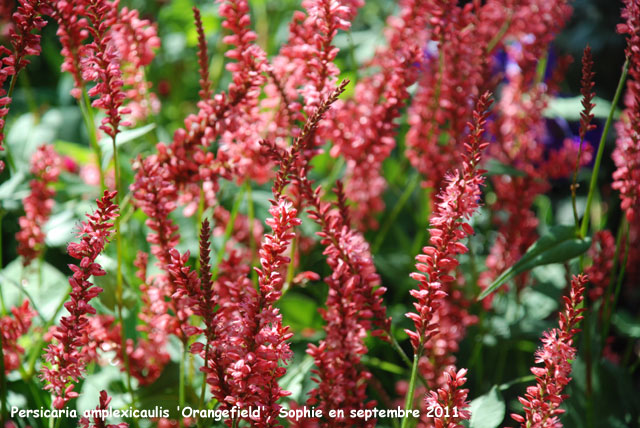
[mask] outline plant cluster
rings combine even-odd
[[[639,382],[640,176],[640,0],[624,0],[616,32],[626,40],[625,59],[611,103],[598,97],[597,50],[582,45],[580,95],[567,97],[571,59],[556,43],[575,11],[566,0],[404,0],[366,4],[363,0],[303,0],[301,4],[240,0],[149,2],[118,0],[14,0],[0,4],[0,360],[1,426],[164,427],[178,426],[495,428],[506,423],[528,428],[630,426],[640,422]]]

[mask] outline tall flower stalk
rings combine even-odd
[[[98,208],[93,214],[87,215],[88,219],[81,224],[79,233],[80,241],[68,244],[68,254],[80,262],[76,265],[68,265],[74,274],[68,279],[71,286],[70,298],[64,306],[70,314],[62,318],[53,335],[55,341],[46,348],[45,358],[49,365],[42,365],[41,378],[46,382],[45,389],[53,394],[53,406],[57,409],[62,409],[70,399],[77,397],[78,393],[74,391],[74,386],[83,376],[86,360],[82,352],[87,340],[86,332],[88,328],[90,315],[96,315],[96,310],[88,303],[101,293],[102,289],[89,281],[92,276],[103,276],[107,274],[95,260],[102,252],[112,234],[113,222],[118,216],[118,206],[113,203],[115,192],[105,191],[103,197],[97,201]]]
[[[536,385],[528,387],[525,396],[518,398],[524,408],[525,415],[512,414],[512,418],[521,424],[521,428],[556,428],[562,426],[558,418],[564,411],[559,406],[567,397],[562,391],[570,381],[571,365],[577,354],[577,350],[573,344],[573,339],[578,330],[577,325],[583,318],[581,314],[586,310],[580,306],[584,296],[585,285],[588,281],[586,276],[581,275],[572,277],[569,295],[564,297],[564,309],[559,315],[559,326],[544,333],[542,337],[542,347],[535,354],[535,362],[544,366],[530,368],[536,379]]]
[[[457,256],[467,252],[468,248],[459,241],[473,233],[473,228],[466,222],[479,207],[480,189],[484,182],[483,171],[479,167],[482,151],[489,145],[482,138],[490,104],[490,95],[486,92],[477,100],[473,123],[469,123],[469,133],[465,142],[466,154],[462,154],[462,170],[449,173],[445,180],[446,186],[439,195],[435,210],[430,219],[430,246],[423,247],[423,254],[416,256],[418,272],[413,273],[411,277],[419,282],[419,288],[409,292],[418,301],[414,305],[417,311],[406,314],[415,324],[415,330],[406,330],[414,350],[414,360],[404,407],[408,410],[413,408],[415,386],[418,373],[418,363],[428,340],[434,336],[438,330],[436,314],[438,308],[447,295],[444,289],[456,279],[449,273],[458,266]],[[410,417],[405,417],[402,424],[403,428],[408,426]]]
[[[41,0],[21,0],[17,11],[12,14],[12,21],[14,25],[10,27],[9,34],[14,52],[10,51],[4,47],[0,47],[0,152],[6,149],[2,144],[4,137],[5,118],[9,110],[18,75],[30,62],[26,56],[39,55],[41,51],[39,31],[46,26],[47,22],[43,19],[42,14],[50,13],[50,7],[49,2]],[[15,170],[14,161],[9,153],[6,157],[11,169]],[[8,92],[1,88],[10,76],[10,82]],[[4,168],[4,162],[0,161],[0,173]]]
[[[120,190],[121,184],[116,137],[120,130],[120,126],[128,126],[130,122],[122,120],[122,114],[129,114],[131,109],[123,107],[126,96],[122,89],[124,85],[120,63],[109,29],[117,22],[118,12],[118,2],[110,2],[106,0],[88,0],[86,7],[86,14],[91,25],[87,28],[94,40],[82,48],[83,56],[80,63],[82,74],[82,78],[86,81],[94,81],[95,85],[87,91],[90,97],[98,97],[90,104],[94,107],[104,110],[107,114],[99,128],[111,138],[112,144],[115,184],[115,204],[120,205]],[[116,218],[115,227],[117,258],[116,287],[116,297],[119,323],[124,327],[123,306],[122,296],[123,292],[123,259],[122,238],[120,220]],[[125,351],[123,355],[127,378],[127,387],[131,395],[132,404],[136,405],[131,381],[128,358]],[[126,350],[126,340],[123,327],[122,342],[122,348]]]

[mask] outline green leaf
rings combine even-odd
[[[299,332],[303,330],[307,327],[312,327],[317,324],[317,305],[314,300],[304,295],[292,292],[288,294],[286,299],[282,299],[278,304],[286,324],[289,325],[294,332]]]
[[[525,172],[492,158],[486,162],[487,176],[505,175],[515,177],[521,177],[526,176]]]
[[[498,387],[494,385],[488,393],[473,400],[470,404],[471,417],[470,421],[469,428],[495,428],[499,426],[504,419],[506,408],[505,404],[498,390]]]
[[[93,152],[86,146],[62,140],[56,140],[53,145],[55,149],[59,154],[68,156],[73,159],[77,162],[83,165],[87,164],[91,162],[93,156]]]
[[[529,248],[519,261],[499,275],[488,288],[483,291],[477,299],[482,300],[502,285],[516,276],[535,267],[555,263],[562,263],[580,255],[587,251],[591,244],[591,240],[589,237],[582,239],[577,236],[574,226],[562,225],[551,227],[548,232],[543,235]]]
[[[153,130],[156,125],[153,123],[133,129],[119,132],[116,136],[116,147],[119,147],[140,137],[145,135]],[[108,165],[113,155],[113,146],[111,137],[107,137],[99,140],[99,145],[102,151],[102,168],[105,169]]]
[[[640,338],[640,322],[635,319],[625,312],[617,312],[613,314],[612,319],[613,325],[622,333],[628,337],[638,339],[636,338]]]
[[[52,318],[60,302],[68,292],[68,277],[52,265],[46,262],[37,260],[27,267],[23,267],[21,258],[17,258],[10,263],[0,271],[0,283],[2,287],[4,302],[8,310],[9,308],[20,305],[27,298],[31,299],[31,304],[43,319],[48,319]]]

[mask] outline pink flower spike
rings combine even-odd
[[[573,337],[579,331],[576,327],[583,318],[581,314],[585,309],[579,307],[583,299],[586,284],[588,280],[584,274],[572,278],[570,291],[568,296],[564,296],[564,309],[559,315],[559,327],[543,333],[542,340],[543,346],[535,352],[535,362],[544,366],[531,368],[532,373],[536,376],[536,385],[527,388],[525,397],[518,397],[523,406],[525,415],[512,415],[513,419],[520,423],[522,428],[534,427],[539,428],[559,428],[563,426],[557,417],[564,411],[558,407],[568,397],[561,393],[571,380],[570,376],[572,368],[571,363],[575,359],[577,350],[573,343]]]
[[[436,391],[430,391],[425,398],[425,403],[428,410],[432,414],[437,415],[433,421],[435,428],[463,428],[461,421],[470,419],[471,413],[466,409],[470,406],[467,398],[469,390],[460,388],[467,382],[466,376],[467,370],[463,369],[456,371],[455,367],[450,367],[444,374],[445,380],[445,384]]]
[[[72,389],[82,376],[87,361],[82,349],[87,343],[87,331],[89,324],[88,314],[95,314],[95,309],[88,303],[103,290],[89,282],[90,276],[100,276],[106,274],[95,260],[104,249],[112,232],[113,222],[118,216],[118,206],[113,203],[116,192],[105,191],[103,197],[97,201],[98,208],[92,215],[87,214],[88,219],[80,224],[79,242],[69,243],[68,254],[79,261],[78,265],[68,265],[74,274],[68,279],[71,286],[70,299],[64,305],[70,315],[63,316],[53,335],[57,339],[47,347],[45,358],[48,364],[42,366],[40,376],[46,383],[44,389],[53,392],[55,408],[60,409],[77,394]]]
[[[35,177],[30,183],[31,192],[23,201],[25,215],[19,218],[20,231],[16,233],[16,240],[18,244],[18,252],[23,258],[23,265],[27,266],[43,252],[45,237],[43,229],[51,214],[54,203],[55,190],[51,186],[58,180],[61,164],[61,159],[51,145],[43,145],[38,148],[31,158],[31,172]]]
[[[627,21],[618,27],[619,32],[627,35],[626,57],[629,62],[629,78],[627,82],[627,92],[625,98],[625,109],[622,114],[621,120],[617,123],[617,129],[618,136],[615,149],[612,156],[617,168],[614,172],[612,188],[620,192],[621,206],[630,224],[634,224],[637,220],[640,212],[640,3],[635,0],[625,0],[625,7],[622,12],[622,17]]]
[[[478,99],[474,115],[474,122],[468,124],[469,133],[465,142],[467,153],[462,155],[462,171],[449,172],[445,180],[446,186],[439,194],[435,209],[430,219],[431,246],[424,249],[424,254],[417,257],[416,269],[427,275],[419,274],[413,277],[419,281],[419,292],[411,294],[418,300],[416,304],[417,314],[411,314],[410,318],[414,321],[416,335],[411,335],[411,342],[416,353],[420,355],[425,345],[438,330],[437,324],[433,322],[443,299],[447,296],[448,285],[455,279],[449,274],[457,265],[456,255],[466,253],[467,249],[460,241],[474,230],[468,226],[463,226],[478,208],[481,194],[480,189],[484,182],[483,171],[479,167],[481,152],[488,144],[482,138],[490,104],[490,93],[486,93]]]

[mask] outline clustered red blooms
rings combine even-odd
[[[10,95],[3,87],[8,78],[15,79],[20,71],[30,63],[26,56],[39,55],[41,51],[39,31],[48,23],[42,18],[41,14],[50,13],[50,7],[48,1],[36,0],[22,0],[17,10],[12,15],[12,25],[9,29],[9,34],[14,52],[9,51],[6,47],[0,45],[0,151],[4,150],[2,144],[4,137],[5,118],[8,113],[11,100]],[[0,161],[0,173],[4,168],[4,162]],[[11,86],[15,85],[15,80],[12,80]]]
[[[616,147],[612,155],[617,168],[613,174],[612,188],[620,191],[621,206],[629,223],[629,242],[630,248],[627,267],[629,275],[632,280],[638,278],[638,260],[640,260],[640,253],[637,249],[640,241],[640,229],[638,222],[640,207],[640,115],[640,61],[640,3],[636,0],[625,0],[625,7],[621,13],[626,22],[618,25],[618,32],[627,35],[626,57],[629,64],[629,76],[627,82],[627,91],[625,95],[625,109],[616,125],[617,134]]]
[[[200,355],[204,361],[202,370],[213,395],[224,408],[235,406],[243,408],[262,406],[260,419],[251,421],[256,427],[278,427],[277,417],[280,407],[276,401],[289,394],[278,385],[278,380],[287,370],[281,365],[290,359],[291,353],[287,340],[293,335],[282,323],[282,317],[273,305],[279,299],[284,282],[283,271],[291,260],[284,255],[294,235],[291,230],[300,223],[297,212],[286,198],[282,197],[273,203],[270,212],[273,217],[266,222],[273,228],[272,234],[266,234],[259,251],[261,269],[257,269],[259,289],[252,288],[248,275],[249,271],[241,267],[240,253],[231,249],[227,260],[219,266],[217,279],[212,277],[209,255],[211,230],[208,221],[203,222],[200,240],[200,273],[188,267],[189,253],[180,254],[175,248],[170,250],[171,260],[167,267],[171,282],[175,288],[172,298],[182,301],[191,313],[202,318],[205,327],[183,326],[185,336],[204,335],[205,342],[194,341],[190,349],[192,353]],[[230,426],[234,421],[226,421]]]
[[[140,288],[142,305],[139,314],[139,319],[143,322],[137,326],[137,330],[143,335],[133,347],[133,343],[127,343],[127,353],[131,374],[143,385],[153,383],[160,375],[165,365],[171,360],[166,348],[169,334],[173,331],[173,318],[168,312],[168,305],[165,298],[166,294],[165,282],[161,280],[154,280],[147,275],[148,254],[139,250],[134,263],[137,269],[136,275],[141,282]]]
[[[272,234],[265,234],[259,253],[260,267],[255,269],[258,275],[259,292],[256,300],[248,302],[246,327],[251,334],[245,354],[234,364],[232,376],[244,393],[235,396],[241,400],[249,393],[255,398],[248,403],[265,405],[261,426],[276,426],[280,405],[276,403],[280,398],[290,394],[279,386],[277,380],[285,374],[286,369],[279,364],[287,362],[292,356],[287,340],[293,335],[287,326],[283,326],[281,313],[273,306],[281,295],[281,290],[284,283],[283,271],[290,262],[289,258],[284,255],[295,235],[292,231],[294,227],[300,225],[301,221],[297,217],[297,211],[284,196],[273,202],[269,211],[272,217],[265,222],[272,228]]]
[[[550,42],[568,21],[572,10],[566,1],[548,1],[534,0],[513,9],[509,16],[499,12],[499,2],[487,2],[484,21],[487,26],[484,31],[491,31],[491,26],[508,20],[509,24],[500,44],[492,47],[502,49],[506,55],[504,74],[505,81],[501,83],[501,98],[495,109],[496,119],[489,125],[489,130],[496,142],[490,150],[490,155],[499,162],[520,171],[518,175],[497,174],[490,179],[497,198],[496,203],[491,206],[492,211],[501,213],[493,217],[498,233],[486,262],[488,269],[480,275],[480,285],[485,288],[501,272],[517,261],[537,238],[538,219],[531,208],[535,199],[550,188],[550,179],[568,178],[575,169],[578,148],[568,137],[560,149],[546,148],[545,141],[549,138],[543,114],[550,96],[556,92],[568,64],[568,58],[560,57],[552,65],[551,60],[546,70],[538,70],[538,62],[546,56]],[[529,278],[526,273],[515,278],[519,290],[526,285]],[[590,161],[590,150],[587,146],[580,160],[581,166]],[[541,18],[533,23],[530,17],[535,15]],[[485,299],[485,304],[490,304],[491,299]]]
[[[5,375],[21,366],[21,360],[20,356],[26,351],[17,343],[21,336],[25,334],[29,330],[33,317],[37,314],[31,308],[27,299],[19,306],[11,308],[11,315],[7,315],[0,318],[0,334],[2,334],[2,349],[4,357],[3,361]]]
[[[93,418],[93,424],[87,417],[82,417],[80,420],[80,426],[83,428],[127,428],[130,426],[126,423],[120,423],[116,425],[112,424],[106,424],[105,419],[97,413]],[[109,397],[106,390],[100,391],[99,404],[96,408],[97,411],[107,412],[111,401],[111,397]]]
[[[512,418],[521,424],[521,427],[558,428],[563,427],[557,417],[565,411],[559,408],[560,404],[568,397],[562,392],[571,379],[571,362],[575,359],[577,350],[573,345],[573,338],[578,331],[577,326],[582,319],[581,313],[585,311],[585,308],[579,308],[588,278],[584,275],[579,275],[572,278],[569,296],[563,296],[564,302],[564,310],[559,315],[559,327],[545,332],[542,338],[543,347],[536,351],[535,362],[545,366],[530,368],[536,379],[536,385],[528,387],[524,397],[518,397],[524,408],[525,416],[512,413]]]
[[[199,81],[201,88],[199,95],[201,100],[206,100],[211,98],[212,94],[211,88],[212,84],[209,75],[209,64],[208,49],[205,32],[202,23],[200,10],[194,6],[193,9],[195,25],[198,35],[198,61],[200,77]]]
[[[13,54],[9,64],[14,67],[16,75],[29,64],[29,60],[24,57],[28,56],[38,56],[41,51],[40,40],[41,36],[37,32],[46,26],[47,22],[43,19],[41,15],[50,13],[50,7],[48,1],[38,0],[22,0],[17,10],[12,16],[12,20],[14,25],[10,30],[11,43],[13,48]]]
[[[304,21],[300,20],[301,24],[300,30],[306,34],[297,34],[297,44],[290,47],[297,54],[294,62],[297,66],[295,72],[302,74],[301,80],[306,79],[307,82],[300,91],[304,101],[304,110],[310,116],[323,99],[327,97],[335,84],[336,76],[340,73],[334,62],[339,50],[331,44],[339,29],[347,31],[350,27],[351,12],[350,8],[336,0],[305,0],[302,5],[307,9],[308,15]],[[298,16],[303,19],[303,14]]]
[[[568,138],[560,150],[546,151],[543,111],[550,95],[556,91],[566,63],[562,58],[550,78],[538,75],[538,66],[555,34],[565,25],[571,11],[566,1],[528,0],[517,5],[505,0],[473,1],[461,6],[446,0],[401,0],[400,15],[388,19],[386,47],[377,51],[349,101],[336,102],[346,83],[332,91],[340,71],[334,63],[339,50],[331,44],[339,30],[347,30],[363,0],[305,0],[290,24],[290,40],[270,63],[252,31],[248,0],[218,0],[223,23],[232,82],[227,92],[214,95],[209,75],[206,39],[199,10],[194,8],[201,90],[197,113],[188,116],[169,144],[158,143],[156,153],[135,162],[136,177],[131,189],[137,207],[146,214],[151,252],[163,272],[153,277],[147,275],[148,254],[140,252],[135,263],[141,283],[140,338],[122,345],[122,327],[111,316],[97,315],[88,302],[102,291],[88,280],[105,273],[95,261],[107,242],[117,208],[111,201],[115,194],[106,192],[95,213],[83,225],[81,243],[69,245],[69,255],[82,261],[73,269],[71,299],[65,306],[69,313],[55,330],[41,373],[58,409],[77,394],[73,389],[88,361],[98,360],[100,351],[115,350],[121,364],[127,355],[131,374],[143,384],[155,381],[170,360],[166,347],[170,333],[187,345],[191,336],[204,335],[204,342],[194,341],[190,351],[202,357],[206,381],[221,408],[262,406],[259,420],[248,421],[258,427],[278,426],[279,400],[288,394],[278,383],[292,354],[287,341],[292,335],[275,306],[285,287],[285,271],[292,260],[287,256],[303,205],[310,205],[310,217],[320,225],[320,241],[332,273],[324,279],[329,288],[326,309],[321,310],[326,338],[307,348],[315,363],[315,383],[307,403],[325,409],[359,410],[375,406],[365,392],[371,375],[362,362],[367,334],[390,335],[390,322],[381,296],[385,293],[364,235],[350,225],[376,227],[374,215],[384,207],[382,165],[396,147],[396,121],[411,98],[410,87],[418,83],[410,108],[407,158],[423,176],[426,186],[442,189],[434,203],[430,243],[416,259],[418,290],[411,290],[417,313],[408,313],[416,331],[407,331],[429,391],[423,404],[448,409],[447,415],[425,423],[439,427],[460,427],[460,421],[469,418],[465,369],[455,370],[455,355],[469,325],[475,322],[453,273],[460,265],[456,257],[469,251],[461,241],[475,231],[467,222],[478,208],[484,171],[479,169],[480,153],[489,145],[482,137],[488,119],[489,91],[500,90],[503,95],[489,126],[495,159],[523,175],[495,175],[493,182],[499,231],[481,281],[485,286],[495,274],[515,262],[537,237],[537,219],[530,208],[536,196],[549,189],[551,179],[566,177],[576,164],[589,162],[590,149],[580,160],[577,147]],[[86,86],[95,106],[108,113],[100,128],[114,139],[121,126],[145,119],[160,107],[144,72],[160,42],[153,24],[115,1],[21,0],[11,35],[14,54],[0,46],[0,142],[10,99],[1,86],[29,62],[25,56],[40,54],[38,30],[46,24],[41,13],[56,18],[64,59],[62,69],[72,74],[75,84],[71,94],[79,99]],[[269,155],[279,162],[267,224],[272,228],[258,248],[257,289],[252,286],[248,266],[257,250],[244,248],[263,231],[239,215],[222,250],[226,257],[212,272],[210,260],[210,224],[205,220],[200,233],[200,271],[188,267],[190,252],[180,253],[178,227],[169,215],[181,204],[189,216],[199,207],[212,208],[218,232],[232,221],[230,213],[217,202],[218,179],[265,183],[272,177]],[[571,342],[581,311],[584,277],[575,278],[558,329],[546,333],[535,361],[546,365],[533,371],[539,383],[522,400],[527,417],[513,416],[518,421],[557,427],[558,407],[575,352]],[[630,88],[615,156],[618,169],[614,176],[629,221],[635,220],[638,200],[638,135],[640,64],[638,60],[638,1],[627,0],[622,33],[629,34]],[[36,256],[44,240],[41,228],[49,214],[58,158],[39,150],[31,196],[27,198],[18,239],[26,263]],[[331,154],[346,159],[346,185],[338,184],[336,204],[324,203],[308,178],[309,162],[324,141],[332,141]],[[593,254],[593,298],[601,297],[611,266],[612,235],[597,234],[601,251]],[[593,93],[590,50],[585,50],[580,140],[590,128]],[[490,76],[499,50],[506,53],[505,81]],[[13,313],[23,334],[33,314],[26,303]],[[106,427],[103,419],[81,420],[82,426]],[[106,409],[111,399],[102,390],[98,409]],[[188,324],[200,316],[204,328]],[[335,101],[335,107],[327,119],[322,116]],[[465,152],[460,170],[458,152]],[[348,418],[339,423],[359,423]]]
[[[621,192],[621,207],[624,211],[631,225],[637,217],[636,212],[639,208],[640,200],[640,2],[633,0],[626,0],[622,15],[626,22],[618,25],[618,32],[627,35],[627,46],[626,53],[629,63],[629,78],[627,84],[627,92],[625,98],[625,110],[617,128],[618,134],[616,149],[612,155],[618,169],[613,174],[614,182],[611,186]]]
[[[281,295],[281,290],[284,283],[283,271],[290,262],[289,258],[284,256],[294,235],[292,229],[300,223],[292,203],[283,197],[272,203],[270,210],[272,217],[266,221],[273,233],[265,235],[259,252],[260,268],[255,268],[258,275],[258,290],[253,288],[245,272],[224,267],[216,285],[218,303],[220,307],[215,324],[215,337],[210,346],[207,364],[204,369],[213,395],[225,406],[262,407],[259,420],[252,420],[253,427],[278,427],[279,399],[290,394],[279,386],[278,381],[287,371],[283,364],[287,363],[292,354],[287,341],[292,335],[288,327],[282,325],[282,316],[274,305]],[[200,353],[204,349],[201,344],[194,347],[194,351]],[[235,255],[232,251],[228,264]]]
[[[463,171],[454,170],[445,178],[446,186],[439,195],[435,210],[430,219],[431,246],[423,247],[423,254],[417,256],[416,272],[410,276],[419,282],[419,289],[409,291],[418,302],[414,303],[417,313],[406,314],[414,323],[416,331],[406,330],[416,354],[420,356],[426,343],[439,330],[437,325],[439,310],[455,278],[449,273],[458,266],[457,255],[466,253],[469,249],[459,241],[473,233],[473,229],[465,220],[469,219],[479,206],[480,188],[484,182],[483,171],[479,167],[481,151],[489,145],[482,138],[490,104],[489,94],[485,93],[479,99],[476,106],[473,123],[469,123],[469,132],[465,144],[467,154],[463,154]]]
[[[149,65],[155,57],[155,49],[160,48],[160,41],[155,26],[148,19],[140,19],[138,11],[124,7],[118,13],[118,17],[109,31],[110,41],[115,47],[124,86],[123,87],[126,99],[126,107],[131,111],[127,116],[128,121],[133,125],[140,121],[145,120],[150,116],[159,112],[160,108],[160,103],[156,95],[150,91],[152,85],[145,77],[144,67]]]
[[[210,261],[210,239],[211,231],[209,223],[206,219],[202,224],[200,236],[200,269],[199,273],[187,266],[189,251],[182,255],[175,249],[171,249],[171,263],[167,266],[172,281],[176,288],[177,298],[184,297],[186,305],[190,307],[194,315],[200,316],[205,324],[205,329],[191,326],[185,331],[189,336],[205,334],[206,344],[197,341],[192,344],[190,349],[192,353],[201,355],[205,363],[201,370],[207,374],[210,367],[209,361],[211,357],[209,350],[219,328],[219,321],[218,312],[213,309],[217,306],[218,297],[214,295]],[[217,364],[214,360],[211,364]]]
[[[38,148],[31,158],[31,172],[35,177],[30,183],[31,192],[23,201],[25,213],[19,220],[20,230],[16,234],[16,240],[18,244],[18,252],[23,258],[23,265],[27,266],[43,252],[45,236],[43,228],[50,216],[54,202],[55,190],[50,186],[57,181],[60,172],[61,158],[50,145],[43,145]]]
[[[112,2],[104,0],[87,0],[85,13],[91,25],[87,29],[93,38],[92,42],[83,47],[80,63],[83,80],[90,82],[95,82],[95,86],[88,90],[88,95],[92,97],[99,97],[92,102],[92,106],[104,110],[107,115],[102,121],[100,129],[113,138],[119,131],[119,125],[128,126],[130,122],[122,121],[122,114],[129,114],[131,109],[122,107],[126,95],[123,90],[124,83],[120,66],[120,59],[116,50],[117,44],[112,43],[112,35],[109,30],[118,22],[117,15],[117,9],[118,1]],[[140,51],[133,55],[141,55]]]
[[[381,174],[382,162],[390,155],[395,146],[396,121],[409,96],[408,88],[416,81],[419,69],[415,65],[420,59],[420,50],[426,38],[422,37],[427,17],[426,9],[420,0],[408,0],[401,3],[400,17],[389,17],[389,27],[386,35],[388,46],[377,51],[370,65],[380,70],[371,75],[360,79],[355,88],[354,98],[336,107],[332,115],[333,125],[322,134],[334,142],[331,152],[333,156],[343,155],[347,163],[345,191],[347,196],[355,205],[353,210],[354,220],[364,225],[377,226],[372,216],[383,209],[384,205],[381,196],[387,184]]]
[[[582,70],[581,89],[583,110],[580,114],[580,128],[579,133],[581,141],[584,141],[587,132],[595,128],[591,123],[594,117],[592,110],[595,106],[592,101],[596,94],[592,90],[595,85],[594,79],[595,73],[592,71],[593,67],[593,59],[590,46],[585,47],[582,59]]]
[[[585,269],[585,273],[589,279],[590,286],[588,292],[589,299],[594,302],[603,297],[610,285],[613,266],[615,258],[616,246],[615,238],[609,230],[597,231],[594,236],[591,248],[588,253],[592,260],[592,265]]]
[[[407,134],[407,155],[413,166],[423,175],[427,188],[440,189],[445,173],[456,165],[458,153],[462,147],[465,124],[471,117],[474,106],[469,101],[480,94],[484,85],[493,83],[484,76],[489,65],[485,51],[490,39],[493,35],[486,32],[479,21],[490,2],[480,10],[475,10],[470,3],[463,7],[444,1],[427,2],[430,10],[428,41],[420,64],[420,74],[417,92],[412,102],[408,120],[410,128]]]
[[[165,269],[171,260],[170,251],[179,243],[178,227],[169,216],[176,207],[177,192],[175,184],[171,180],[170,174],[166,166],[156,162],[154,155],[143,159],[139,159],[134,166],[137,170],[135,179],[131,187],[136,203],[147,216],[146,224],[151,230],[146,239],[152,244],[151,252],[156,258],[160,267]]]
[[[320,201],[320,187],[313,191],[309,182],[304,180],[305,196],[311,206],[309,213],[310,218],[320,225],[322,231],[318,232],[331,273],[325,280],[329,288],[325,309],[319,311],[326,323],[325,327],[326,337],[317,345],[309,344],[307,352],[313,357],[316,367],[312,372],[315,376],[313,380],[319,384],[310,393],[308,404],[327,412],[332,409],[344,409],[346,417],[324,422],[323,426],[330,426],[334,423],[354,424],[359,422],[347,416],[351,411],[375,407],[376,402],[367,400],[366,387],[372,374],[362,366],[361,359],[368,352],[364,340],[369,332],[379,335],[389,332],[391,320],[387,316],[382,297],[387,288],[380,287],[380,278],[376,271],[368,243],[358,231],[352,229],[349,223],[349,215],[341,185],[336,190],[339,205],[332,211],[331,204]],[[375,426],[375,420],[370,420],[365,426]]]
[[[61,319],[53,335],[56,340],[47,347],[45,358],[49,365],[42,365],[41,378],[47,382],[45,389],[54,394],[53,406],[60,410],[69,400],[78,396],[77,392],[73,391],[75,384],[82,376],[85,365],[85,359],[81,353],[86,341],[86,333],[89,323],[88,315],[95,315],[96,311],[88,302],[101,293],[102,289],[89,282],[90,276],[102,276],[107,274],[95,260],[103,250],[111,234],[112,222],[118,215],[118,206],[113,203],[115,192],[105,191],[103,197],[97,201],[97,210],[91,215],[87,214],[88,220],[81,223],[79,233],[80,241],[68,244],[68,252],[71,257],[80,260],[78,265],[68,265],[74,274],[68,279],[72,289],[68,300],[64,305],[69,314]]]
[[[0,152],[5,150],[2,144],[4,140],[4,132],[5,118],[9,111],[9,106],[11,102],[11,98],[7,95],[7,91],[3,89],[5,82],[15,74],[15,68],[9,64],[9,61],[11,53],[8,49],[3,46],[0,46]],[[4,162],[0,160],[0,172],[2,172],[4,168]]]
[[[74,87],[71,91],[71,95],[77,99],[81,98],[84,87],[84,82],[81,69],[81,57],[83,49],[83,43],[89,37],[88,22],[85,16],[85,6],[83,2],[61,1],[52,2],[53,11],[52,16],[58,23],[57,35],[62,47],[61,53],[63,57],[63,62],[60,69],[71,74],[74,80]]]
[[[460,388],[466,383],[467,369],[461,369],[457,371],[453,368],[449,368],[444,374],[445,379],[444,386],[435,391],[430,391],[425,398],[425,402],[427,409],[433,409],[433,412],[436,416],[433,421],[435,428],[463,428],[461,421],[470,419],[471,413],[466,408],[470,406],[467,398],[469,390]]]

